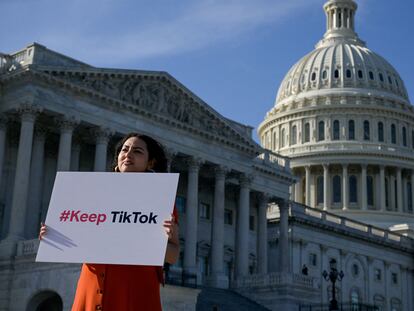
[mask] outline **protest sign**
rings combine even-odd
[[[53,189],[46,220],[47,233],[40,243],[36,261],[43,262],[97,263],[147,265],[163,265],[167,242],[167,237],[162,223],[171,217],[173,210],[178,182],[179,174],[171,173],[118,173],[88,172],[58,172]]]

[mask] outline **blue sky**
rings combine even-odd
[[[0,52],[9,53],[19,50],[32,42],[38,42],[54,50],[98,67],[120,68],[167,71],[221,114],[242,123],[257,127],[273,105],[279,84],[290,67],[303,56],[312,50],[325,31],[325,17],[322,7],[325,0],[64,0],[0,0]],[[412,102],[414,97],[414,27],[411,23],[414,10],[414,0],[387,1],[383,0],[356,0],[359,6],[356,17],[356,31],[370,49],[384,57],[397,69],[405,83]]]

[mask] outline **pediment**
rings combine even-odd
[[[127,103],[145,111],[149,114],[166,117],[184,125],[188,128],[193,128],[239,144],[243,144],[248,150],[255,152],[260,148],[253,140],[250,133],[251,128],[228,120],[218,113],[167,73],[160,72],[102,69],[82,70],[65,70],[44,67],[35,69],[56,79],[75,85],[81,89],[86,89],[116,101]]]

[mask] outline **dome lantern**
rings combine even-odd
[[[352,0],[330,0],[324,4],[324,8],[326,15],[326,24],[327,30],[322,40],[317,44],[317,48],[329,45],[334,44],[339,40],[344,40],[353,42],[355,44],[361,45],[365,46],[365,43],[359,39],[355,31],[355,13],[357,9],[357,4]]]

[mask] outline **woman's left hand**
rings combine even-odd
[[[167,220],[165,220],[163,224],[166,234],[168,238],[168,242],[178,244],[178,226],[173,215],[171,215],[171,218]]]

